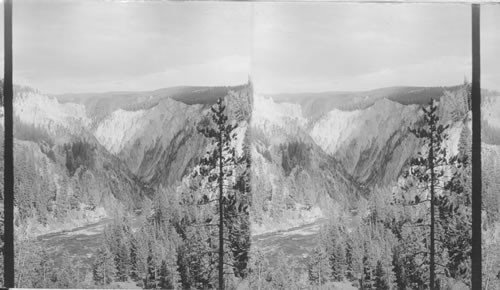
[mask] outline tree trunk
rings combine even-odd
[[[4,213],[4,244],[3,248],[4,254],[3,262],[4,278],[4,283],[3,287],[10,288],[15,288],[15,269],[14,230],[14,181],[13,122],[13,74],[12,70],[13,66],[12,33],[12,0],[6,0],[4,3],[4,81],[3,85],[4,127]]]
[[[318,266],[318,280],[320,286],[321,284],[321,264],[319,261]]]
[[[261,268],[259,264],[258,271],[258,290],[260,290],[261,284],[261,277],[260,279],[261,272]]]
[[[221,129],[219,139],[219,289],[222,290],[224,289],[223,258],[224,254],[223,245],[223,216],[224,212],[223,205],[223,158],[222,154],[223,150],[223,129]]]
[[[106,285],[106,262],[104,259],[103,268],[103,285]]]
[[[434,143],[434,137],[435,136],[431,135],[430,144],[429,161],[431,173],[431,186],[430,191],[431,199],[430,204],[431,202],[431,213],[430,236],[430,290],[434,290],[435,288],[435,229],[435,223],[434,200],[435,196],[434,187],[435,178],[434,165],[434,147],[433,149]]]

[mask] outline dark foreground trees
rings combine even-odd
[[[209,190],[203,197],[202,204],[210,205],[215,201],[215,209],[217,213],[218,239],[218,289],[224,289],[224,282],[225,266],[229,266],[236,277],[245,277],[250,243],[249,228],[249,173],[249,160],[247,154],[238,155],[235,144],[237,140],[236,133],[237,126],[235,122],[230,122],[223,99],[218,99],[217,103],[211,108],[211,125],[199,128],[199,132],[211,141],[211,148],[201,160],[199,172],[205,185]],[[213,220],[206,225],[209,226],[214,225]]]
[[[424,124],[417,129],[411,131],[416,137],[423,141],[424,148],[411,160],[409,168],[405,175],[406,179],[403,188],[403,199],[397,200],[398,205],[405,207],[411,206],[416,208],[415,214],[418,218],[408,223],[412,227],[420,229],[415,232],[423,233],[419,241],[423,247],[416,247],[414,254],[423,261],[416,266],[420,268],[428,266],[429,278],[429,289],[437,289],[439,277],[449,277],[466,281],[470,274],[469,270],[471,243],[470,227],[471,218],[470,171],[468,165],[468,155],[462,151],[457,155],[451,155],[445,145],[448,140],[448,125],[444,125],[440,122],[437,103],[433,100],[429,106],[423,108],[424,116]]]

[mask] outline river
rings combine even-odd
[[[326,221],[325,219],[319,219],[314,222],[285,230],[284,230],[257,235],[253,236],[252,239],[253,246],[257,247],[267,258],[271,262],[276,261],[279,253],[281,250],[287,257],[291,257],[300,262],[305,260],[317,245],[317,237],[321,227]]]
[[[62,254],[64,250],[68,251],[71,256],[82,258],[84,263],[90,265],[93,255],[104,242],[104,235],[103,235],[105,226],[112,222],[112,218],[104,218],[98,222],[75,228],[75,229],[53,233],[42,235],[37,237],[37,240],[41,242],[50,252],[54,253],[55,257]]]
[[[267,255],[270,261],[274,261],[281,249],[287,257],[294,257],[299,260],[307,258],[312,249],[316,246],[316,240],[320,227],[326,220],[321,219],[312,223],[284,230],[252,236],[252,243]],[[93,255],[104,242],[104,228],[113,221],[111,218],[106,218],[98,222],[76,228],[71,230],[42,235],[37,238],[46,248],[56,256],[60,255],[64,250],[68,251],[71,256],[83,258],[83,262],[90,264]]]

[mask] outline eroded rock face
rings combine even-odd
[[[124,160],[131,170],[146,183],[154,185],[171,185],[180,180],[196,165],[199,159],[206,152],[207,140],[197,130],[198,126],[207,121],[210,104],[196,104],[188,105],[166,97],[156,106],[147,110],[141,119],[134,124],[135,132],[122,146],[122,150],[117,155],[120,159]],[[251,110],[251,89],[242,86],[239,90],[229,91],[227,96],[220,96],[225,97],[230,117],[240,124],[241,129],[237,130],[238,134],[238,140],[243,141]]]
[[[182,87],[137,94],[121,93],[120,97],[112,95],[94,96],[74,96],[63,101],[42,94],[34,90],[19,90],[14,105],[14,112],[21,123],[47,133],[45,137],[25,135],[17,147],[16,156],[28,166],[36,168],[54,191],[49,198],[62,196],[63,188],[75,196],[84,196],[99,200],[116,200],[133,206],[150,190],[162,186],[170,186],[182,180],[190,172],[207,149],[207,140],[197,132],[197,127],[207,122],[210,105],[219,97],[225,96],[230,118],[239,124],[237,147],[240,153],[246,147],[251,152],[253,195],[252,219],[256,223],[278,223],[295,219],[303,222],[320,217],[329,211],[355,207],[359,199],[368,195],[371,187],[388,185],[398,177],[407,160],[420,149],[420,144],[409,132],[408,127],[420,126],[420,105],[409,102],[406,96],[428,92],[422,89],[405,93],[401,88],[390,91],[390,99],[382,98],[383,90],[374,95],[360,95],[351,100],[345,96],[341,101],[327,103],[332,106],[319,115],[311,112],[319,102],[279,101],[253,93],[251,85],[231,88],[196,88]],[[440,115],[443,120],[451,122],[449,149],[455,151],[463,127],[471,123],[460,121],[466,113],[466,94],[459,89],[442,95]],[[96,162],[68,161],[67,145],[84,139]],[[498,98],[487,97],[485,101],[485,121],[496,128]],[[428,96],[417,97],[417,101],[428,100]],[[76,149],[75,154],[83,154]],[[343,106],[342,101],[349,101]]]
[[[119,204],[131,209],[140,205],[142,199],[159,186],[173,186],[190,172],[206,149],[207,141],[196,129],[199,124],[205,121],[211,104],[219,97],[226,97],[231,115],[240,122],[238,148],[241,153],[251,112],[251,86],[209,88],[183,87],[155,91],[150,95],[128,93],[93,95],[75,95],[62,99],[44,95],[34,89],[17,87],[14,105],[15,121],[15,147],[18,193],[19,201],[26,200],[26,205],[17,204],[19,212],[39,219],[41,223],[50,223],[56,219],[73,219],[76,215],[67,216],[67,211],[99,211],[103,209],[113,211]],[[35,208],[30,204],[35,196],[37,200]]]
[[[500,95],[493,95],[489,96],[485,96],[483,99],[482,109],[482,115],[487,122],[492,126],[498,128],[500,128]]]
[[[61,104],[56,98],[44,95],[34,90],[26,89],[23,90],[17,89],[13,104],[14,108],[14,114],[19,121],[29,125],[45,129],[48,133],[57,138],[63,138],[68,136],[85,134],[88,130],[91,123],[84,106],[80,104],[72,103]]]
[[[255,104],[251,128],[254,136],[252,144],[256,187],[253,200],[262,207],[261,212],[254,214],[260,219],[259,214],[270,217],[277,216],[273,210],[282,211],[279,205],[285,203],[289,212],[304,205],[321,207],[331,201],[342,208],[355,207],[360,197],[368,197],[370,190],[376,187],[390,186],[397,180],[408,161],[412,157],[421,149],[422,144],[408,130],[422,125],[421,107],[432,99],[440,100],[439,114],[443,124],[450,124],[449,138],[445,145],[450,153],[457,153],[460,134],[467,123],[467,92],[465,87],[452,87],[449,92],[443,88],[396,88],[376,90],[366,93],[333,95],[334,100],[329,100],[324,104],[331,109],[319,115],[311,112],[311,106],[318,106],[317,100],[323,100],[327,97],[324,93],[307,99],[307,95],[299,96],[279,96],[279,102],[275,102],[272,97],[256,96]]]
[[[332,153],[344,166],[349,173],[363,186],[386,185],[398,176],[402,167],[415,152],[419,145],[417,140],[409,133],[409,128],[414,126],[419,119],[418,106],[414,105],[406,106],[384,99],[377,102],[372,106],[362,111],[357,118],[351,121],[352,126],[344,134],[348,135],[336,151]]]
[[[201,105],[195,105],[189,106],[171,99],[166,99],[161,101],[158,105],[146,111],[141,119],[134,124],[135,128],[135,132],[122,146],[122,150],[117,154],[129,167],[136,175],[144,179],[145,182],[152,182],[159,169],[167,167],[176,168],[177,174],[182,174],[186,163],[177,163],[179,159],[191,155],[197,155],[203,145],[195,129],[196,125],[201,119],[203,109]]]
[[[253,202],[252,211],[252,217],[255,227],[259,233],[262,229],[276,228],[283,224],[296,225],[309,222],[322,216],[336,205],[343,207],[349,207],[358,197],[360,189],[338,161],[321,147],[308,132],[312,122],[304,117],[300,105],[288,103],[277,103],[271,98],[256,95],[250,129],[251,130]]]

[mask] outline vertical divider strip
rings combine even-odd
[[[13,89],[12,70],[13,66],[12,47],[12,0],[4,0],[4,86],[3,90],[4,96],[4,130],[5,134],[4,143],[4,286],[8,288],[14,288],[14,226],[13,222],[14,216],[14,173],[13,150]]]
[[[482,289],[482,249],[481,234],[482,228],[481,224],[482,192],[481,167],[481,98],[480,75],[480,4],[472,4],[472,92],[471,90],[472,108],[472,242],[471,289]]]
[[[3,90],[4,98],[4,141],[4,250],[4,287],[13,288],[14,286],[14,226],[13,222],[14,216],[14,172],[13,149],[13,89],[12,70],[13,66],[12,47],[12,0],[4,0],[4,86]]]

